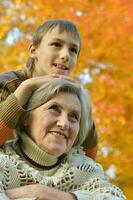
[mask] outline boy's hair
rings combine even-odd
[[[78,98],[81,104],[81,115],[79,127],[79,132],[76,140],[74,144],[74,146],[78,146],[82,144],[85,140],[92,127],[92,122],[91,103],[88,95],[80,84],[66,80],[67,79],[54,79],[49,81],[48,81],[45,83],[38,89],[33,93],[26,106],[25,109],[26,110],[19,122],[18,125],[18,130],[22,130],[21,131],[25,130],[25,128],[23,124],[23,121],[29,116],[32,111],[33,110],[39,107],[47,102],[60,92],[63,92],[75,94]]]
[[[79,53],[80,53],[81,46],[81,42],[80,35],[76,26],[73,22],[68,20],[57,19],[55,20],[49,20],[44,23],[38,27],[34,33],[32,40],[32,44],[36,49],[39,46],[42,40],[44,35],[49,31],[53,29],[58,26],[59,28],[60,33],[63,33],[61,32],[65,31],[71,34],[79,40],[79,42],[80,46],[78,54]],[[26,62],[26,67],[31,71],[33,71],[34,65],[34,58],[29,57],[27,63]]]

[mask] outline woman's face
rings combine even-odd
[[[60,156],[72,147],[77,136],[79,131],[79,127],[81,114],[81,106],[80,102],[78,98],[75,94],[63,92],[59,92],[59,93],[46,103],[37,108],[32,111],[28,119],[27,120],[28,130],[29,134],[35,143],[43,150],[49,153],[50,154]]]

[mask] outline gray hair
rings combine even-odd
[[[81,104],[81,115],[79,132],[76,140],[74,144],[74,146],[78,146],[82,144],[85,140],[92,127],[93,122],[92,124],[91,105],[90,100],[88,95],[80,84],[66,80],[67,79],[55,79],[48,81],[45,83],[38,89],[33,93],[26,106],[26,111],[24,115],[25,117],[30,114],[30,112],[36,108],[47,102],[60,92],[64,92],[71,93],[75,94],[78,98]]]

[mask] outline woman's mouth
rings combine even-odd
[[[57,136],[61,136],[66,139],[67,139],[67,138],[66,134],[62,133],[63,132],[50,131],[49,132],[49,133],[54,135]]]

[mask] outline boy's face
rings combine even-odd
[[[48,74],[48,75],[52,74],[56,74],[69,75],[72,69],[73,69],[77,62],[79,50],[80,48],[80,44],[79,40],[70,33],[68,33],[65,31],[61,33],[59,32],[59,28],[58,26],[48,31],[44,36],[40,44],[36,49],[32,46],[31,45],[30,53],[30,57],[34,58],[35,60],[35,67],[34,76],[40,76]]]

